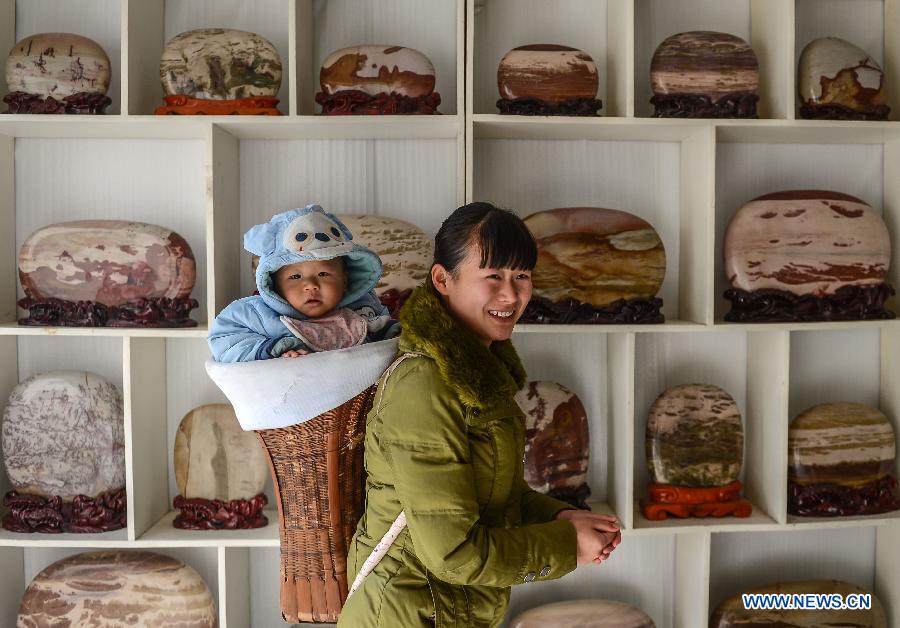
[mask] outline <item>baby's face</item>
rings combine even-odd
[[[281,268],[275,273],[275,287],[278,294],[300,313],[310,318],[319,318],[330,314],[338,305],[342,298],[347,285],[347,277],[344,267],[344,261],[341,257],[330,260],[298,262]]]

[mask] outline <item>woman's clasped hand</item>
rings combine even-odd
[[[576,531],[577,553],[577,564],[600,563],[607,559],[610,554],[621,541],[621,534],[619,520],[615,515],[608,515],[581,510],[572,509],[560,510],[555,519],[566,519],[572,524]]]

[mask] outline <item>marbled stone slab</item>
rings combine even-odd
[[[19,277],[26,296],[36,300],[54,298],[70,301],[93,301],[112,307],[143,298],[187,298],[197,277],[194,256],[188,243],[177,233],[161,226],[137,222],[106,220],[86,220],[52,224],[40,229],[26,238],[19,255]]]
[[[835,580],[816,580],[773,584],[767,586],[743,589],[737,594],[723,602],[710,617],[709,628],[823,628],[827,627],[856,628],[888,628],[885,612],[880,600],[868,590],[854,584]],[[818,610],[745,610],[741,594],[839,594],[845,597],[850,594],[872,594],[871,610],[838,610],[834,609]]]
[[[383,266],[382,276],[376,287],[376,293],[380,296],[391,289],[401,292],[412,289],[424,282],[430,270],[433,257],[433,241],[416,225],[397,219],[371,215],[337,214],[338,218],[345,224],[352,233],[354,241],[374,251],[381,259]]]
[[[832,295],[844,285],[871,286],[884,282],[891,255],[890,237],[886,225],[877,211],[859,199],[842,193],[819,190],[792,190],[760,196],[741,207],[732,218],[725,232],[724,247],[725,270],[732,287],[750,292],[762,289],[776,289],[799,295],[810,294],[818,296]]]
[[[889,109],[885,111],[887,98],[884,73],[881,68],[867,53],[851,43],[836,37],[813,39],[803,50],[800,57],[798,72],[798,86],[801,102],[814,107],[828,105],[846,108],[851,111],[870,115],[875,119],[886,119]],[[801,115],[814,112],[801,108]],[[803,117],[818,117],[811,114]]]
[[[531,609],[510,620],[509,628],[655,628],[656,625],[648,615],[639,609],[622,602],[608,600],[584,599],[545,604]]]
[[[176,433],[174,449],[174,469],[179,492],[186,498],[216,499],[226,501],[237,499],[249,499],[263,492],[269,473],[263,450],[254,432],[242,430],[232,407],[227,404],[208,404],[194,409],[183,418]]]
[[[659,291],[665,275],[666,263],[664,246],[658,234],[648,222],[634,215],[618,210],[589,207],[568,207],[537,212],[525,218],[525,222],[538,244],[538,262],[533,274],[534,295],[556,303],[570,297],[599,308],[620,299],[651,298]]]
[[[207,585],[195,569],[177,559],[153,552],[130,550],[115,550],[82,553],[55,562],[39,573],[30,584],[22,597],[17,622],[18,628],[94,626],[108,628],[186,628],[213,628],[218,625],[214,599]]]
[[[590,493],[586,483],[590,448],[587,416],[584,406],[576,395],[566,387],[551,381],[531,381],[515,396],[526,417],[525,478],[529,485],[537,491],[555,496],[566,501],[583,503]]]
[[[11,485],[16,491],[70,499],[78,495],[94,496],[125,486],[125,461],[123,400],[119,390],[111,383],[92,373],[81,371],[53,371],[29,377],[12,390],[4,412],[2,427],[2,445],[4,462]]]
[[[893,427],[886,416],[878,409],[859,403],[840,402],[818,405],[803,412],[790,423],[788,445],[789,479],[801,485],[824,483],[853,487],[858,487],[884,477],[893,472],[896,455],[896,440]]]
[[[654,95],[688,94],[706,96],[713,102],[733,93],[755,93],[758,87],[759,74],[756,56],[748,42],[734,35],[711,31],[691,31],[670,36],[659,45],[652,58],[650,82]]]
[[[326,58],[320,70],[320,84],[322,92],[329,96],[344,91],[356,90],[371,96],[394,93],[411,98],[417,98],[429,95],[434,91],[436,78],[433,64],[425,55],[415,49],[394,45],[360,45],[337,50]]]
[[[724,390],[714,385],[700,384],[687,384],[668,389],[659,396],[651,407],[647,422],[645,446],[648,468],[652,483],[692,487],[724,486],[738,480],[743,458],[743,430],[740,412],[734,399]]]
[[[111,78],[110,60],[101,46],[91,39],[73,33],[42,33],[29,36],[15,44],[6,60],[6,82],[10,92],[21,92],[60,100],[67,96],[82,93],[106,94]]]
[[[549,103],[558,103],[579,98],[590,99],[596,98],[599,81],[597,68],[591,56],[585,52],[568,46],[549,44],[534,44],[515,48],[506,53],[500,62],[497,72],[498,89],[502,99],[532,98]]]
[[[160,76],[163,89],[166,95],[180,94],[199,99],[223,100],[240,99],[258,96],[274,97],[278,93],[282,78],[282,61],[274,45],[260,35],[240,30],[216,28],[207,28],[187,31],[175,36],[165,46],[160,62]]]

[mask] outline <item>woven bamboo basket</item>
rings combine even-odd
[[[256,432],[266,453],[275,487],[279,515],[281,558],[281,578],[280,601],[283,618],[291,622],[336,622],[348,592],[347,571],[347,550],[364,507],[365,481],[363,446],[367,413],[370,409],[376,387],[372,386],[345,403],[302,424]]]

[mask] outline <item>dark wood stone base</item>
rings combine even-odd
[[[54,298],[37,300],[26,297],[18,301],[19,307],[29,310],[29,316],[18,320],[20,325],[37,326],[126,327],[176,328],[197,326],[197,322],[189,317],[190,311],[199,306],[198,301],[192,298],[171,299],[162,297],[135,300],[119,306],[109,306],[93,301],[84,301],[72,302]]]
[[[655,107],[653,117],[676,118],[757,118],[757,103],[759,99],[758,94],[747,92],[738,92],[725,95],[714,103],[707,95],[682,94],[654,95],[650,101]]]
[[[258,96],[239,99],[225,99],[221,100],[207,99],[199,99],[184,95],[171,95],[163,97],[167,105],[158,107],[154,111],[154,115],[263,115],[278,116],[282,114],[275,108],[279,102],[278,98]]]
[[[888,105],[879,105],[868,111],[854,110],[842,105],[834,104],[804,103],[799,110],[800,117],[804,119],[829,120],[884,121],[888,119],[891,109]]]
[[[875,320],[894,319],[897,315],[884,307],[885,301],[896,293],[887,283],[870,286],[844,286],[831,295],[820,297],[813,295],[798,295],[784,291],[767,289],[750,292],[734,288],[726,290],[723,296],[731,302],[733,308],[724,316],[727,322],[793,322]]]
[[[649,484],[650,497],[640,500],[641,510],[645,518],[652,521],[666,520],[670,515],[678,518],[721,516],[749,517],[752,512],[752,503],[741,498],[742,484],[738,480],[727,485],[716,487],[690,487],[656,484]]]
[[[262,512],[263,508],[268,502],[265,494],[259,494],[249,500],[241,499],[226,501],[197,498],[188,499],[179,494],[173,501],[174,508],[181,511],[173,521],[173,526],[180,529],[195,530],[248,529],[264,527],[268,524],[268,519]]]
[[[557,103],[552,103],[533,98],[524,97],[511,100],[499,99],[496,104],[501,114],[537,116],[576,116],[595,117],[600,116],[599,111],[602,107],[602,101],[594,98],[576,98]]]
[[[886,476],[861,487],[854,488],[831,484],[800,485],[790,480],[788,482],[788,513],[799,516],[830,517],[879,514],[900,510],[900,497],[897,492],[898,480],[891,476]]]
[[[621,299],[601,308],[571,298],[556,303],[544,298],[533,296],[519,320],[520,323],[553,324],[657,324],[664,323],[665,319],[661,311],[663,300],[655,297],[650,299]]]
[[[65,501],[59,496],[46,497],[9,491],[4,497],[3,503],[10,511],[2,520],[2,527],[7,530],[20,533],[100,533],[124,528],[127,523],[127,502],[125,488],[105,493],[93,498],[79,494],[70,501]]]
[[[380,295],[380,300],[383,305],[388,308],[391,318],[395,319],[399,318],[399,312],[403,305],[412,293],[412,289],[398,290],[393,288],[386,291]]]
[[[424,96],[414,98],[395,93],[381,93],[374,96],[358,90],[348,90],[329,95],[323,92],[318,92],[315,96],[315,101],[322,106],[322,115],[386,115],[409,114],[439,114],[437,108],[441,102],[441,97],[436,91]]]
[[[50,97],[44,97],[19,91],[7,93],[3,98],[3,102],[7,104],[8,108],[4,113],[15,114],[84,114],[97,115],[104,114],[106,108],[112,103],[111,99],[104,94],[83,92],[57,99]]]
[[[549,491],[549,495],[554,498],[560,500],[569,504],[576,508],[583,510],[591,510],[587,503],[587,499],[591,493],[589,486],[584,482],[576,488],[572,488],[554,489]]]

